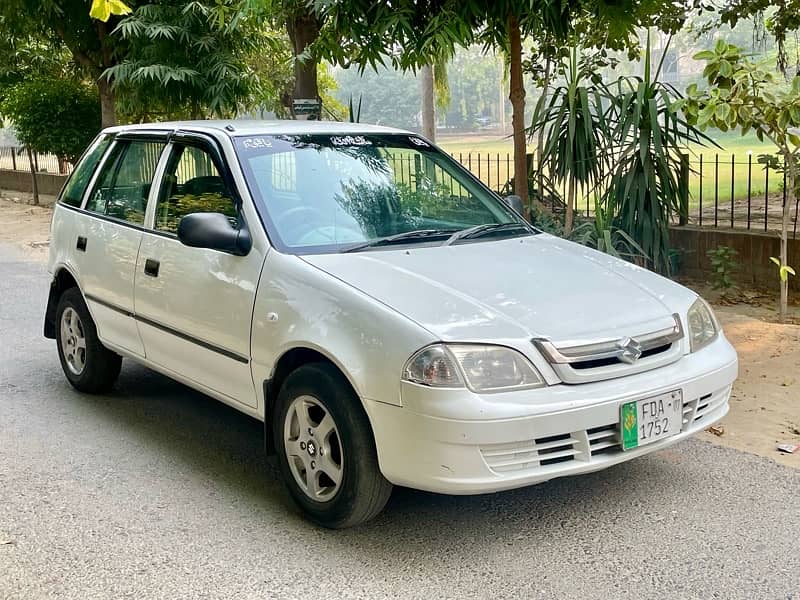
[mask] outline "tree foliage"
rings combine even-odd
[[[724,0],[718,9],[719,21],[733,27],[741,20],[751,18],[759,20],[764,20],[765,30],[774,36],[778,52],[778,66],[781,71],[786,72],[787,66],[786,42],[790,35],[800,30],[800,0]]]
[[[59,78],[32,79],[18,84],[8,91],[0,106],[0,112],[12,121],[18,139],[33,151],[54,154],[62,159],[75,162],[100,129],[100,112],[97,92],[74,80]]]
[[[259,80],[247,59],[257,52],[281,51],[281,39],[270,30],[260,25],[255,15],[245,13],[238,1],[192,0],[143,5],[121,20],[111,35],[123,41],[127,48],[126,57],[105,71],[103,76],[112,82],[120,97],[122,108],[137,119],[150,118],[155,114],[187,115],[197,118],[214,115],[219,116],[232,114],[259,95]]]
[[[704,90],[693,84],[689,86],[683,108],[688,120],[701,128],[715,127],[724,131],[737,128],[744,134],[753,130],[760,140],[769,139],[778,147],[783,160],[782,166],[775,156],[764,155],[759,159],[768,168],[785,171],[788,193],[800,197],[800,131],[794,128],[800,127],[800,75],[795,76],[788,86],[776,81],[774,74],[752,60],[739,48],[719,39],[713,49],[698,53],[695,58],[706,62],[703,74],[709,86]],[[780,268],[787,265],[788,232],[790,224],[790,211],[796,202],[786,201],[783,206],[781,233],[781,245]],[[780,281],[781,293],[781,317],[787,315],[788,284],[785,278]]]

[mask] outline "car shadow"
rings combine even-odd
[[[524,530],[529,545],[531,535],[544,530],[537,523],[557,524],[561,527],[586,527],[585,515],[616,503],[630,504],[633,497],[652,486],[656,491],[687,458],[674,451],[667,450],[598,472],[577,477],[563,478],[512,491],[474,496],[449,496],[396,487],[386,509],[374,520],[357,528],[329,533],[332,542],[364,552],[391,553],[400,560],[413,557],[424,546],[426,554],[432,551],[452,552],[452,540],[442,539],[442,528],[459,531],[459,544],[475,547],[492,539],[513,541]],[[318,528],[304,520],[293,504],[281,481],[275,457],[265,455],[262,423],[226,405],[146,368],[126,361],[115,391],[103,396],[90,396],[72,393],[74,400],[135,438],[136,442],[169,457],[197,477],[212,481],[220,495],[230,494],[235,502],[245,501],[253,510],[253,517],[258,522],[260,514],[265,527],[274,522],[275,511],[285,513],[286,520],[315,535],[319,534]],[[392,535],[375,535],[379,531]]]

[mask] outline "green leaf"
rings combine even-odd
[[[777,265],[779,267],[781,267],[781,263],[779,259],[775,257],[770,257],[770,261]]]
[[[731,111],[731,107],[727,104],[723,103],[716,106],[715,113],[714,113],[716,118],[721,121],[727,121],[728,116]]]
[[[708,50],[704,50],[693,55],[693,60],[712,60],[716,58],[716,54],[712,51]]]

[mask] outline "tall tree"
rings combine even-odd
[[[435,102],[433,66],[429,64],[423,66],[419,71],[421,90],[421,100],[422,134],[435,143],[436,128],[435,120]]]
[[[111,82],[102,76],[106,69],[114,66],[126,52],[125,41],[111,34],[119,19],[119,15],[111,15],[107,22],[90,17],[88,3],[84,0],[0,0],[0,13],[5,28],[12,34],[32,30],[59,40],[69,51],[74,61],[96,84],[100,98],[102,126],[106,127],[116,123],[116,98]]]
[[[653,0],[625,0],[613,3],[609,0],[400,0],[391,3],[378,3],[371,0],[314,0],[316,9],[325,19],[327,24],[320,37],[320,51],[332,61],[342,65],[354,64],[361,68],[389,63],[397,68],[414,70],[428,63],[431,55],[451,56],[457,46],[467,46],[477,40],[488,47],[501,49],[508,57],[514,143],[515,191],[525,202],[528,196],[525,130],[525,93],[522,68],[523,55],[522,40],[546,32],[563,38],[573,29],[575,16],[585,12],[596,15],[595,25],[617,35],[632,32],[637,6]]]
[[[104,78],[110,80],[120,96],[120,107],[135,120],[146,120],[161,116],[202,118],[235,114],[242,106],[250,106],[260,94],[259,79],[247,60],[256,52],[271,54],[283,51],[284,38],[266,27],[238,2],[219,2],[207,0],[190,1],[142,5],[121,21],[112,34],[122,39],[127,47],[126,56],[105,72]]]

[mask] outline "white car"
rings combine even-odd
[[[738,360],[708,305],[692,291],[632,264],[535,230],[503,201],[448,156],[416,133],[348,123],[211,121],[124,126],[103,130],[78,164],[55,206],[49,267],[53,277],[45,321],[45,336],[55,339],[68,382],[83,392],[106,392],[117,379],[122,356],[138,361],[263,421],[268,449],[274,448],[290,494],[312,520],[327,527],[346,527],[368,520],[382,509],[394,484],[451,495],[494,492],[601,469],[661,449],[711,425],[725,415]]]

